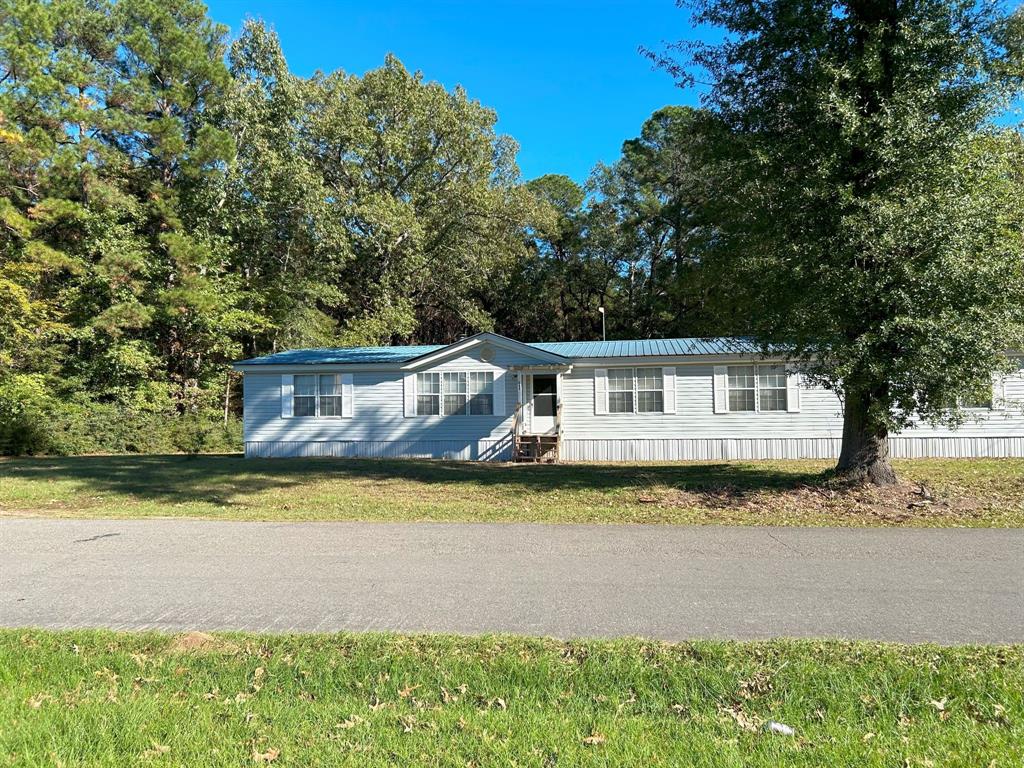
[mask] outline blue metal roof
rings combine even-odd
[[[526,343],[532,347],[568,358],[667,357],[731,354],[757,354],[761,348],[749,338],[698,338],[598,341],[548,342]],[[403,363],[444,348],[448,345],[422,345],[416,346],[367,347],[307,349],[292,350],[240,361],[244,365],[355,364]]]
[[[396,363],[402,363],[428,353],[442,349],[447,345],[423,345],[417,346],[365,347],[296,349],[241,361],[240,364],[249,365],[339,364]]]
[[[682,356],[729,354],[749,354],[758,352],[759,348],[752,340],[745,338],[686,338],[607,341],[541,342],[529,344],[534,347],[570,358],[637,357]]]

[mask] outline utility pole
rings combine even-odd
[[[601,315],[602,325],[602,341],[606,341],[606,326],[605,317],[606,319],[605,309],[603,306],[599,306],[598,310]]]

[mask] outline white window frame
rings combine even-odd
[[[441,370],[419,372],[415,374],[415,415],[427,417],[466,416],[476,416],[491,417],[495,415],[497,402],[496,388],[502,380],[495,370]],[[474,376],[478,379],[489,377],[490,397],[491,409],[489,414],[472,413],[472,401],[476,395],[487,394],[486,390],[474,392]],[[449,376],[465,376],[465,391],[457,393],[445,392],[445,379]],[[420,376],[438,377],[438,393],[422,394],[420,390]],[[449,412],[445,406],[446,395],[465,396],[465,404],[460,411]],[[438,399],[438,413],[421,413],[420,408],[420,397],[429,397]]]
[[[442,380],[441,373],[437,371],[424,371],[415,374],[415,393],[414,402],[416,415],[421,416],[441,416],[443,413],[443,403]],[[421,392],[420,381],[423,376],[436,378],[437,382],[436,392],[425,393]],[[429,413],[421,412],[420,407],[420,398],[435,398],[437,402],[437,413]]]
[[[475,416],[495,416],[495,397],[496,377],[494,371],[469,371],[467,375],[467,392],[466,415]],[[473,413],[473,402],[477,397],[490,395],[490,413]],[[481,379],[484,383],[482,389],[475,389],[475,376],[478,383]]]
[[[634,409],[636,413],[651,414],[665,414],[665,380],[662,366],[638,366],[633,369],[634,381]],[[640,410],[640,392],[651,392],[660,393],[661,397],[661,406],[660,410]],[[641,389],[639,385],[640,379],[638,372],[641,370],[652,370],[657,372],[656,377],[661,380],[661,387],[658,389]]]
[[[637,404],[636,383],[635,369],[630,367],[608,367],[606,377],[607,383],[605,395],[606,399],[605,405],[607,414],[615,416],[627,415],[636,413]],[[616,411],[611,408],[612,395],[617,393],[628,392],[631,396],[631,409],[624,411]],[[613,390],[611,384],[613,378],[613,374],[627,371],[630,373],[629,377],[632,383],[630,390]]]
[[[755,395],[756,412],[773,413],[788,413],[790,405],[789,400],[790,395],[788,383],[789,375],[785,365],[776,363],[777,364],[758,364],[756,368]],[[770,409],[764,408],[762,406],[762,369],[777,369],[764,374],[782,376],[782,385],[774,387],[763,387],[765,390],[781,391],[783,396],[782,407]]]
[[[295,374],[292,378],[292,417],[302,419],[308,418],[327,419],[339,419],[344,418],[345,410],[344,379],[341,373],[318,373]],[[314,392],[312,396],[314,400],[314,414],[298,415],[295,402],[298,397],[310,397],[310,395],[296,395],[297,389],[294,383],[295,379],[307,376],[312,377],[314,381]],[[321,415],[321,396],[337,397],[339,401],[338,414]],[[333,376],[336,381],[336,394],[328,395],[321,395],[320,386],[322,376]]]
[[[775,363],[736,363],[725,366],[725,395],[727,408],[729,413],[784,413],[791,412],[790,393],[788,383],[788,378],[791,374],[783,364]],[[754,410],[739,410],[733,409],[729,396],[732,391],[750,391],[748,387],[731,387],[729,382],[732,370],[738,368],[753,368],[754,390]],[[781,389],[784,394],[785,399],[783,408],[769,409],[763,409],[761,403],[761,380],[762,370],[770,368],[778,369],[783,376],[784,386],[767,388],[768,389],[777,390]]]
[[[663,366],[651,365],[644,365],[640,366],[623,367],[619,366],[606,368],[606,382],[604,395],[605,401],[605,414],[612,416],[657,414],[664,415],[669,413],[666,409],[666,378]],[[616,392],[627,392],[631,390],[611,390],[612,372],[620,372],[629,370],[632,380],[632,409],[627,411],[613,411],[611,407],[611,395]],[[661,390],[653,390],[649,389],[639,390],[638,383],[637,370],[648,369],[657,370],[662,381]],[[639,395],[640,391],[649,392],[655,392],[660,391],[662,395],[662,406],[660,411],[639,411]]]

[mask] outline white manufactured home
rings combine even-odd
[[[481,333],[446,346],[425,346],[294,350],[242,361],[234,366],[244,374],[244,438],[247,457],[416,457],[477,460],[556,458],[565,461],[622,461],[784,458],[835,458],[841,448],[842,404],[833,391],[808,386],[781,362],[763,358],[753,344],[737,339],[677,339],[593,342],[523,343],[492,333]],[[967,421],[956,430],[923,425],[890,438],[891,453],[898,457],[1024,456],[1024,374],[995,378],[991,398],[970,408]]]

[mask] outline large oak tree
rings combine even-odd
[[[725,33],[717,43],[678,43],[657,60],[685,82],[707,81],[704,146],[714,226],[703,258],[735,308],[745,309],[749,331],[765,345],[785,344],[810,377],[838,391],[844,402],[844,431],[839,470],[852,479],[887,485],[896,479],[888,460],[888,434],[918,421],[955,421],[962,417],[954,403],[992,388],[991,372],[1008,366],[1007,350],[1023,348],[1024,289],[1020,186],[1016,179],[1020,136],[992,125],[1020,88],[1021,14],[1007,16],[995,2],[967,0],[698,0],[687,4],[698,23],[714,25]]]

